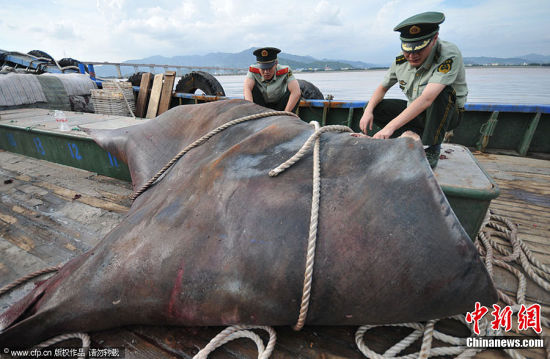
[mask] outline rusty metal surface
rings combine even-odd
[[[276,116],[253,121],[231,127],[185,155],[167,172],[162,180],[136,199],[124,220],[93,249],[68,263],[59,273],[41,284],[25,298],[0,316],[0,346],[27,346],[64,332],[99,330],[133,324],[188,325],[192,326],[233,324],[290,325],[296,322],[301,297],[311,202],[312,164],[311,153],[278,177],[269,177],[267,173],[295,153],[312,132],[312,127],[291,116]],[[410,139],[378,141],[332,133],[323,135],[321,142],[321,205],[312,295],[307,325],[349,325],[421,321],[469,311],[477,300],[488,306],[497,300],[495,289],[471,242],[451,210],[424,157],[422,147]],[[90,130],[91,134],[100,145],[128,163],[135,188],[141,186],[180,150],[209,131],[233,119],[268,110],[243,100],[228,100],[199,105],[179,106],[144,124],[116,130]]]

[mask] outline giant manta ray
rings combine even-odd
[[[62,333],[98,330],[136,324],[201,326],[239,324],[262,325],[290,325],[296,323],[302,295],[312,193],[312,157],[310,153],[277,177],[269,177],[268,172],[293,155],[313,132],[313,128],[296,117],[280,115],[267,117],[232,126],[187,153],[168,170],[161,179],[136,199],[122,222],[92,249],[70,261],[48,280],[38,283],[34,290],[0,316],[0,346],[27,347]],[[346,133],[326,133],[321,138],[321,193],[316,253],[307,325],[356,325],[423,321],[470,311],[476,301],[489,305],[497,301],[494,286],[471,241],[457,220],[426,161],[421,144],[409,138],[380,141],[353,137]],[[242,100],[227,100],[207,104],[179,106],[144,124],[113,130],[88,130],[98,144],[128,163],[135,189],[140,187],[183,148],[213,129],[234,119],[269,110]]]

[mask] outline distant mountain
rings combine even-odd
[[[242,69],[243,73],[249,65],[255,63],[255,56],[251,53],[257,48],[250,48],[237,53],[225,53],[219,52],[202,55],[193,55],[166,57],[158,55],[145,58],[125,61],[124,63],[133,64],[131,63],[166,65],[229,68]],[[377,64],[339,59],[317,59],[311,56],[302,56],[281,52],[278,57],[280,64],[288,65],[295,71],[345,70],[352,69],[368,69],[388,67],[390,64]],[[509,58],[485,57],[464,57],[464,63],[471,66],[476,65],[486,66],[497,65],[534,65],[539,64],[550,65],[550,56],[535,54]],[[94,69],[99,77],[117,77],[117,70],[112,66],[98,66]],[[130,66],[122,66],[122,75],[127,77],[134,72],[134,68]],[[140,67],[137,71],[150,71],[149,67]],[[218,73],[223,73],[222,69],[214,71]]]
[[[212,67],[233,68],[245,70],[256,61],[255,56],[251,53],[257,48],[251,48],[237,53],[211,53],[204,55],[193,55],[166,57],[157,55],[141,59],[129,60],[123,62],[130,64],[157,64],[187,66]],[[309,71],[330,69],[333,70],[356,69],[364,69],[381,66],[377,65],[358,61],[336,60],[324,59],[320,60],[310,56],[303,56],[288,54],[283,52],[278,55],[280,65],[288,65],[294,70]],[[117,76],[117,70],[111,66],[97,66],[95,70],[98,77],[110,77]],[[134,72],[134,68],[124,66],[120,69],[125,77]],[[137,71],[151,71],[148,67],[140,67]]]
[[[550,64],[550,56],[541,55],[537,54],[529,54],[524,56],[509,58],[485,57],[464,57],[464,63],[467,65],[535,65]]]

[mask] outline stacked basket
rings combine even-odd
[[[130,82],[103,82],[103,89],[91,89],[91,96],[94,107],[95,113],[111,115],[130,116],[135,112],[135,101],[132,86]]]

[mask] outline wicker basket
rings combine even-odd
[[[110,115],[131,116],[128,106],[131,108],[132,112],[135,112],[135,103],[133,91],[131,83],[127,82],[103,82],[103,89],[91,89],[91,96],[94,107],[95,113],[106,114]]]

